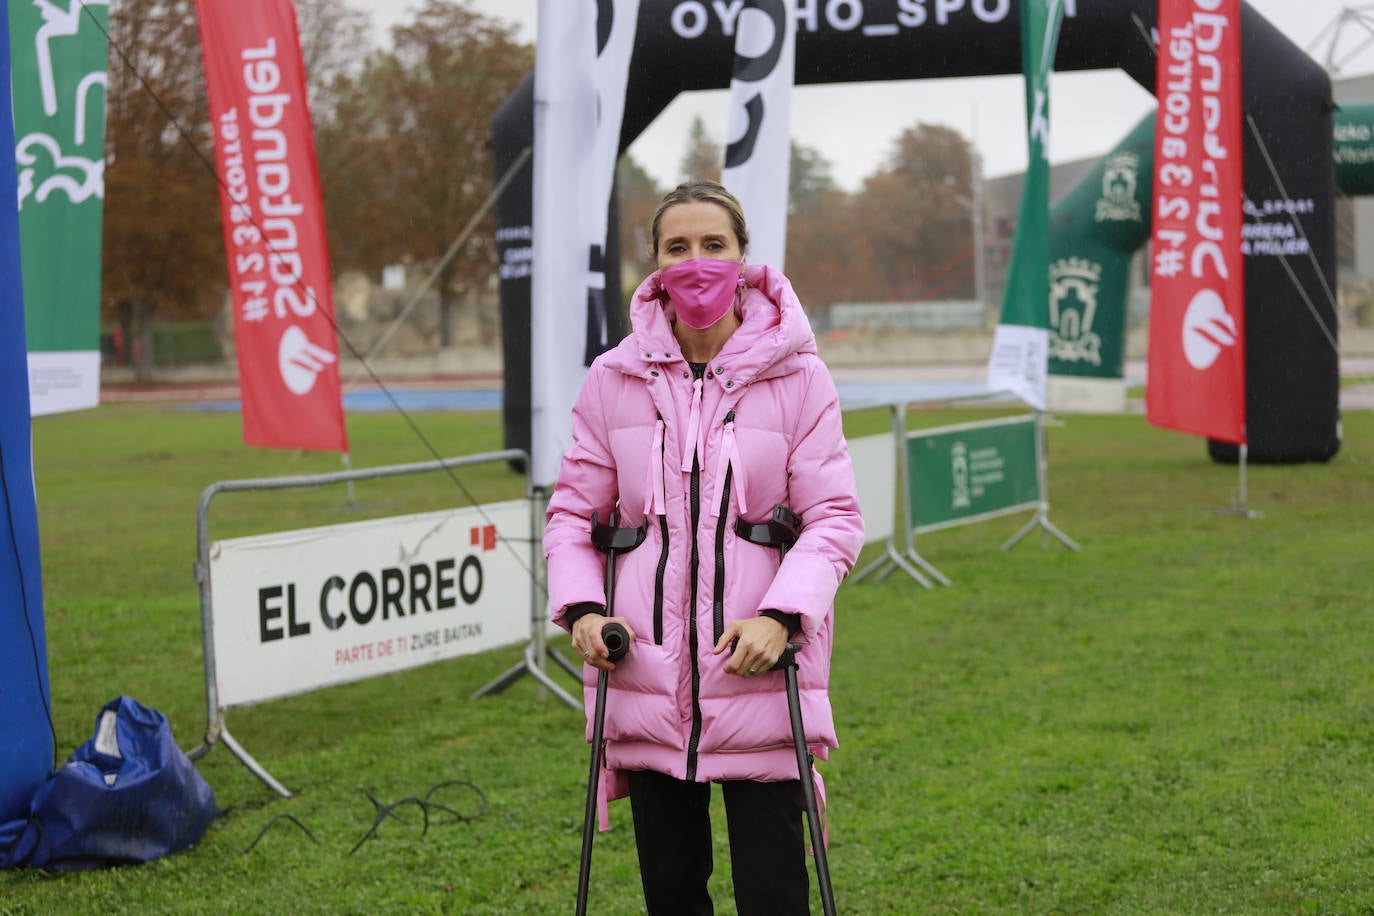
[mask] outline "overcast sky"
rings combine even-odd
[[[1026,149],[1021,77],[1000,77],[798,87],[794,95],[792,137],[819,152],[831,163],[834,179],[850,191],[886,161],[898,133],[920,121],[948,126],[973,139],[983,157],[985,174],[992,176],[1021,171],[1025,167]],[[1051,89],[1051,159],[1056,162],[1106,154],[1155,106],[1153,97],[1120,71],[1056,74]],[[663,185],[676,184],[692,118],[700,113],[715,141],[725,142],[728,94],[722,91],[681,94],[630,148],[632,156]],[[1333,25],[1346,7],[1374,7],[1349,0],[1248,0],[1249,5],[1322,63],[1326,60]],[[471,5],[486,15],[517,25],[521,40],[536,41],[538,0],[470,0]],[[388,26],[407,18],[419,0],[350,0],[352,5],[370,12],[381,35]],[[1343,64],[1339,76],[1352,76],[1374,72],[1374,48],[1365,48]],[[1340,57],[1360,48],[1370,33],[1347,25],[1338,49]]]

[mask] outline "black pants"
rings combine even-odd
[[[721,783],[727,817],[735,901],[739,916],[809,914],[803,798],[799,781],[779,782],[730,781]],[[685,782],[656,772],[632,771],[628,774],[634,826],[647,912],[652,916],[713,914],[713,908],[706,883],[713,869],[709,808],[710,784]]]

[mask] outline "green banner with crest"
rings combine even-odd
[[[1135,252],[1148,240],[1150,229],[1154,117],[1146,117],[1052,209],[1050,238],[1049,355],[1048,408],[1058,412],[1118,413],[1125,409],[1124,365],[1130,269]]]

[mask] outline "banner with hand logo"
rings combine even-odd
[[[1160,106],[1155,125],[1154,196],[1146,417],[1151,424],[1237,444],[1246,443],[1246,384],[1245,380],[1240,32],[1239,0],[1160,0],[1157,96]]]
[[[219,183],[239,377],[245,443],[254,446],[347,451],[329,263],[318,170],[296,19],[290,0],[262,0],[247,4],[231,0],[196,0]]]

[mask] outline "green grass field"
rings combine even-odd
[[[1151,428],[1138,416],[1068,417],[1049,429],[1051,519],[1084,547],[1080,554],[1033,536],[1008,553],[999,547],[1027,518],[1016,515],[920,537],[917,548],[955,583],[927,591],[901,576],[841,588],[832,686],[842,745],[823,769],[829,796],[832,872],[841,913],[1374,913],[1374,622],[1367,616],[1374,601],[1374,413],[1346,415],[1344,449],[1329,465],[1250,467],[1247,499],[1258,519],[1228,514],[1238,471],[1211,463],[1200,440]],[[233,735],[297,795],[278,800],[221,746],[198,763],[226,811],[196,848],[145,866],[76,874],[0,873],[0,913],[563,913],[575,899],[587,755],[581,714],[539,692],[529,677],[491,699],[468,697],[520,658],[513,647],[230,712]],[[34,435],[57,763],[89,737],[99,706],[121,693],[166,712],[182,747],[194,747],[206,727],[198,598],[193,572],[197,500],[214,480],[338,470],[338,456],[259,451],[241,445],[238,415],[121,405],[35,421]],[[359,484],[351,509],[342,488],[264,497],[229,495],[214,506],[213,538],[466,504],[467,496],[445,476]],[[627,803],[619,802],[596,844],[591,912],[636,913],[642,909]],[[373,821],[373,803],[420,795],[450,779],[480,786],[490,809],[470,822],[422,824],[413,805],[350,854]],[[351,415],[354,467],[426,460],[431,455],[399,417]],[[414,420],[442,456],[500,448],[498,415],[433,413]],[[479,500],[519,496],[521,479],[499,466],[460,475]],[[720,912],[732,912],[722,816],[718,818],[715,894]],[[938,425],[988,416],[987,411],[912,413],[912,425]],[[478,811],[472,792],[453,786],[435,796],[458,811]],[[881,415],[852,416],[851,435],[885,429]],[[281,820],[245,852],[277,814],[295,816],[320,842]]]

